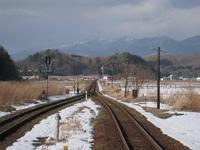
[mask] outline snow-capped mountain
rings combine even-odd
[[[160,46],[161,48],[166,50],[171,53],[186,53],[184,54],[191,53],[196,53],[200,52],[200,36],[196,36],[180,41],[175,40],[171,38],[164,36],[160,37],[148,38],[139,39],[131,38],[126,37],[113,40],[94,39],[86,41],[82,43],[78,43],[73,45],[74,46],[69,46],[65,48],[61,48],[61,51],[68,53],[79,54],[79,55],[100,56],[111,55],[111,54],[119,52],[129,52],[142,56],[148,55],[152,53],[152,49],[157,47]]]
[[[175,40],[166,36],[161,36],[163,37],[146,38],[138,39],[131,37],[126,37],[115,39],[107,39],[101,38],[89,39],[81,41],[79,41],[69,44],[69,43],[61,45],[62,46],[56,48],[62,51],[62,52],[86,56],[102,56],[111,55],[115,53],[122,52],[129,52],[137,55],[144,56],[149,55],[153,53],[152,49],[157,47],[159,46],[163,49],[168,51],[169,53],[176,54],[199,53],[200,51],[200,36],[196,36],[182,40],[181,41]],[[11,54],[14,59],[18,58],[24,58],[29,55],[39,50],[26,50],[26,51],[13,54],[14,55]]]

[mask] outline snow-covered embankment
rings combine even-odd
[[[179,116],[174,115],[169,118],[165,119],[162,119],[155,116],[151,113],[150,112],[146,112],[143,108],[144,106],[151,107],[155,107],[156,109],[156,103],[152,102],[142,103],[133,103],[123,102],[120,100],[113,98],[108,95],[104,94],[104,96],[106,96],[126,105],[131,108],[135,109],[136,110],[146,117],[148,121],[152,122],[154,125],[161,129],[162,132],[175,139],[194,150],[199,150],[200,146],[200,125],[199,127],[200,121],[200,113],[198,112],[190,112],[176,111],[170,110],[171,108],[170,106],[163,104],[161,104],[161,109],[169,109],[169,113],[173,113],[184,114],[182,115],[177,115]],[[102,93],[102,88],[99,82],[98,83],[99,89]]]
[[[55,140],[56,128],[56,114],[50,116],[46,119],[42,120],[39,124],[35,125],[31,131],[27,132],[24,136],[19,139],[11,146],[6,149],[10,150],[21,149],[21,150],[34,149],[35,147],[33,142],[39,138],[46,138],[45,142],[40,145],[41,146],[36,147],[36,149],[53,149],[51,150],[59,149],[63,149],[63,145],[68,145],[69,150],[87,149],[87,150],[91,149],[92,145],[93,137],[92,131],[93,131],[92,123],[92,119],[96,117],[98,114],[98,109],[100,106],[96,104],[90,99],[89,100],[76,104],[60,111],[59,113],[61,117],[60,132],[60,142],[56,142]]]

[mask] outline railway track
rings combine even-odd
[[[8,136],[10,135],[20,128],[22,128],[24,124],[25,124],[30,121],[54,109],[79,101],[85,97],[85,93],[82,94],[68,98],[62,100],[51,102],[50,102],[33,107],[21,111],[17,111],[17,112],[7,116],[0,118],[0,142],[4,140]],[[95,84],[94,82],[87,88],[88,94],[88,96],[94,93],[95,88]]]
[[[160,150],[164,149],[158,142],[157,140],[153,138],[153,137],[133,115],[122,105],[121,104],[102,95],[97,91],[96,90],[96,95],[98,95],[94,98],[99,101],[109,113],[114,122],[121,140],[122,146],[124,150],[139,149],[156,150]]]
[[[129,111],[126,107],[119,103],[102,95],[98,90],[96,82],[94,82],[87,88],[88,96],[93,95],[95,100],[99,101],[106,110],[113,121],[113,125],[116,130],[111,130],[118,135],[119,139],[120,146],[118,149],[130,150],[135,149],[159,150],[165,149],[159,143],[144,127]],[[57,108],[62,108],[62,106],[74,103],[79,101],[85,97],[85,93],[79,95],[58,101],[54,102],[50,102],[46,104],[41,105],[15,113],[4,118],[0,118],[0,143],[2,142],[13,133],[20,128],[23,128],[23,125],[32,120]]]

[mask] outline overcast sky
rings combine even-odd
[[[0,0],[0,45],[4,46],[11,51],[19,51],[29,49],[36,49],[52,47],[58,47],[64,44],[72,43],[84,39],[90,39],[98,37],[107,38],[115,38],[129,36],[137,38],[161,36],[169,36],[175,39],[182,39],[200,34],[200,21],[199,17],[200,13],[200,0]]]

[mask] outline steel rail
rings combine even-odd
[[[156,150],[163,150],[163,147],[159,144],[157,140],[153,138],[153,137],[145,128],[131,113],[126,109],[128,108],[126,108],[117,102],[115,102],[112,100],[108,98],[107,100],[113,105],[114,105],[120,109],[122,111],[126,113],[129,118],[131,118],[131,119],[140,131],[142,131],[143,135],[147,138],[150,143],[151,141],[151,143]]]
[[[124,150],[129,150],[130,149],[128,144],[125,138],[121,128],[119,124],[119,122],[116,116],[111,107],[104,102],[103,101],[99,101],[109,113],[111,117],[113,120],[118,132],[120,139],[122,143],[123,147]]]
[[[0,141],[3,141],[7,136],[11,134],[19,128],[21,127],[29,121],[52,110],[56,108],[62,107],[62,106],[70,104],[74,102],[76,102],[84,98],[85,97],[85,93],[81,94],[79,94],[79,95],[64,99],[57,101],[50,102],[33,107],[25,109],[26,110],[19,111],[15,113],[8,115],[5,116],[0,118]],[[93,82],[87,89],[89,92],[89,96],[91,92],[92,89],[93,91],[94,85],[95,83]]]
[[[150,133],[136,118],[137,117],[135,117],[123,106],[122,105],[122,104],[102,95],[99,91],[96,91],[96,95],[100,98],[101,98],[100,104],[101,103],[103,103],[104,106],[107,105],[106,107],[109,107],[109,110],[110,108],[113,114],[114,112],[111,107],[108,103],[112,104],[110,105],[115,105],[115,107],[119,108],[117,109],[125,113],[132,121],[136,126],[138,129],[139,130],[141,131],[144,136],[151,144],[156,150],[162,150],[164,149],[158,142]],[[120,134],[123,133],[122,131]],[[115,114],[114,114],[115,116],[117,115]],[[119,125],[120,124],[116,125],[119,126]],[[125,135],[122,136],[125,137]]]
[[[37,117],[54,109],[60,107],[64,105],[71,104],[69,103],[75,102],[79,100],[84,97],[77,96],[79,97],[76,97],[72,99],[68,99],[68,101],[64,101],[64,102],[57,103],[53,105],[46,106],[41,108],[25,114],[19,114],[21,115],[17,116],[17,119],[13,118],[13,120],[9,122],[8,122],[2,126],[0,128],[0,140],[7,138],[5,137],[7,136],[18,129],[21,126],[31,120]]]
[[[46,107],[48,106],[52,106],[62,102],[66,102],[64,101],[79,97],[83,97],[83,94],[79,94],[81,95],[70,97],[71,98],[67,98],[57,101],[53,101],[43,104],[38,105],[33,107],[22,110],[20,110],[11,114],[4,116],[0,118],[0,127],[6,124],[7,123],[11,122],[11,121],[19,118],[25,115],[33,112]]]

